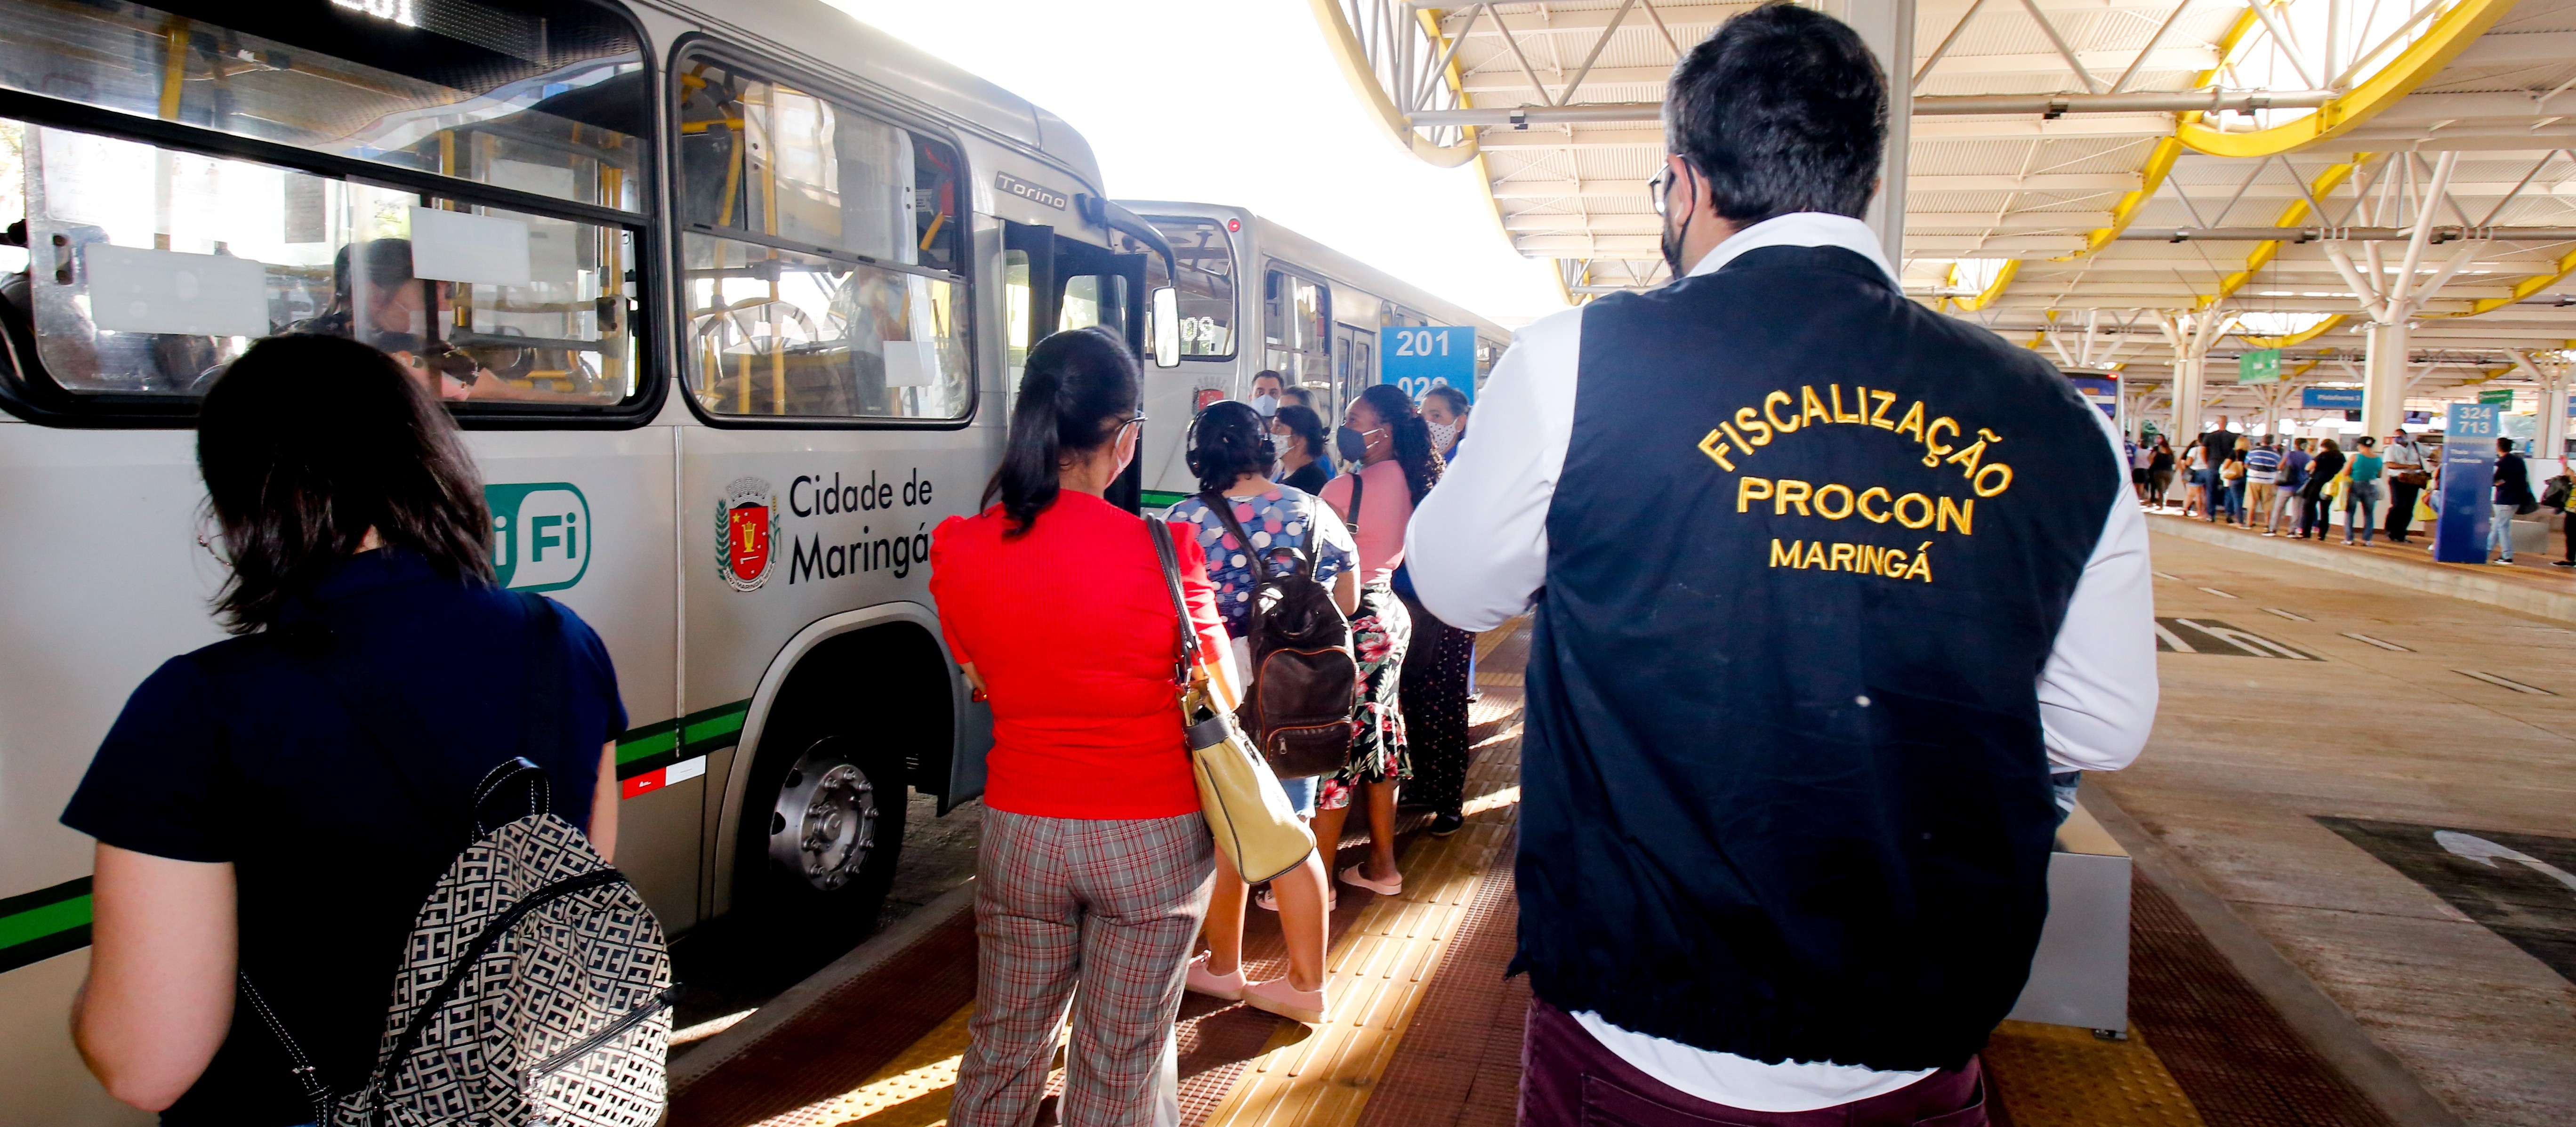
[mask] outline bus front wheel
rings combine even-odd
[[[901,755],[872,751],[855,738],[835,734],[803,739],[783,732],[775,762],[767,755],[757,767],[745,826],[756,913],[762,916],[763,932],[795,950],[828,959],[864,938],[874,925],[894,875],[903,844],[907,794]]]

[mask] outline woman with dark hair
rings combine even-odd
[[[1315,829],[1319,848],[1336,848],[1354,796],[1365,793],[1371,848],[1368,858],[1338,875],[1342,881],[1384,895],[1400,895],[1403,881],[1395,860],[1395,818],[1400,782],[1413,774],[1398,700],[1402,668],[1412,634],[1411,618],[1389,584],[1402,558],[1405,528],[1413,509],[1440,479],[1445,463],[1432,448],[1426,424],[1412,400],[1394,384],[1371,385],[1351,402],[1335,441],[1341,457],[1359,467],[1328,484],[1321,495],[1350,528],[1358,548],[1361,598],[1350,624],[1364,682],[1349,765],[1319,790]]]
[[[1465,437],[1470,405],[1466,394],[1455,387],[1443,384],[1426,389],[1419,408],[1428,427],[1432,447],[1446,460],[1454,460],[1457,446]]]
[[[106,738],[61,820],[97,839],[90,975],[73,1013],[74,1036],[88,1064],[115,1097],[179,1123],[303,1124],[314,1114],[269,1031],[235,1005],[236,970],[256,984],[273,1016],[309,1052],[322,1084],[345,1093],[365,1084],[379,1048],[387,995],[416,912],[472,832],[471,789],[499,764],[524,755],[545,770],[558,814],[586,830],[602,857],[614,854],[618,793],[612,742],[626,726],[608,654],[572,611],[494,587],[482,486],[450,420],[429,394],[383,353],[350,339],[301,334],[263,340],[233,362],[206,396],[199,416],[198,460],[219,538],[204,543],[229,569],[214,606],[234,638],[168,661],[140,685]]]
[[[1317,494],[1332,477],[1322,420],[1310,407],[1284,404],[1270,422],[1270,433],[1280,441],[1280,463],[1284,471],[1279,480],[1283,484],[1308,494]]]
[[[1175,1024],[1187,964],[1207,903],[1216,864],[1180,723],[1174,649],[1187,636],[1214,672],[1216,698],[1232,707],[1231,655],[1197,538],[1175,537],[1190,623],[1179,622],[1148,522],[1108,503],[1103,494],[1134,458],[1142,416],[1137,365],[1117,336],[1097,327],[1053,334],[1030,349],[1000,468],[985,489],[983,513],[946,519],[933,533],[930,587],[952,655],[994,716],[979,859],[977,1002],[949,1116],[959,1127],[1020,1127],[1037,1114],[1070,995],[1075,1004],[1060,1121],[1131,1124],[1178,1117]]]
[[[1249,670],[1248,625],[1260,574],[1277,574],[1279,552],[1301,551],[1346,616],[1357,608],[1356,547],[1337,516],[1308,492],[1267,479],[1274,452],[1267,421],[1245,404],[1221,401],[1200,414],[1190,433],[1188,460],[1202,491],[1173,505],[1167,514],[1177,536],[1197,541],[1209,562],[1209,574],[1238,665]],[[1284,978],[1246,984],[1239,964],[1247,886],[1220,855],[1217,883],[1204,930],[1212,950],[1189,964],[1188,989],[1303,1021],[1321,1021],[1328,1004],[1323,991],[1329,886],[1321,853],[1309,855],[1303,866],[1273,880],[1264,906],[1280,911],[1291,966]],[[1282,778],[1291,805],[1310,815],[1316,778]],[[1249,542],[1239,541],[1213,505],[1225,504]]]

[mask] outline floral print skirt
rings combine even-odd
[[[1411,639],[1411,620],[1401,600],[1384,584],[1364,587],[1351,623],[1361,682],[1354,714],[1354,735],[1346,768],[1323,783],[1318,795],[1318,808],[1337,809],[1349,805],[1353,784],[1408,779],[1412,771],[1398,693],[1403,662]]]

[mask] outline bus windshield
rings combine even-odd
[[[1197,358],[1226,358],[1234,355],[1235,276],[1232,249],[1223,225],[1215,220],[1168,217],[1148,217],[1148,221],[1167,239],[1174,255],[1180,276],[1166,281],[1166,269],[1160,255],[1148,255],[1147,284],[1149,289],[1169,284],[1177,290],[1182,356]]]

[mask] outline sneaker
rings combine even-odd
[[[1243,991],[1241,1000],[1248,1006],[1310,1025],[1323,1023],[1330,1002],[1325,990],[1304,991],[1295,989],[1285,976],[1251,985]]]
[[[1369,879],[1364,874],[1365,862],[1341,871],[1338,878],[1343,882],[1385,896],[1399,896],[1404,888],[1401,873],[1391,881],[1380,882]]]
[[[2267,538],[2278,536],[2277,532],[2267,530],[2261,534]]]
[[[2346,538],[2340,542],[2344,545],[2349,546],[2356,544],[2354,540],[2350,538]]]
[[[2563,568],[2576,568],[2576,560],[2557,560],[2551,562],[2551,566]]]
[[[1212,953],[1203,952],[1192,958],[1187,965],[1185,987],[1187,991],[1230,1001],[1244,1001],[1247,987],[1239,963],[1235,970],[1226,975],[1216,975],[1207,969]]]
[[[1435,837],[1448,837],[1463,828],[1463,814],[1454,812],[1443,812],[1435,815],[1429,825],[1428,832]]]

